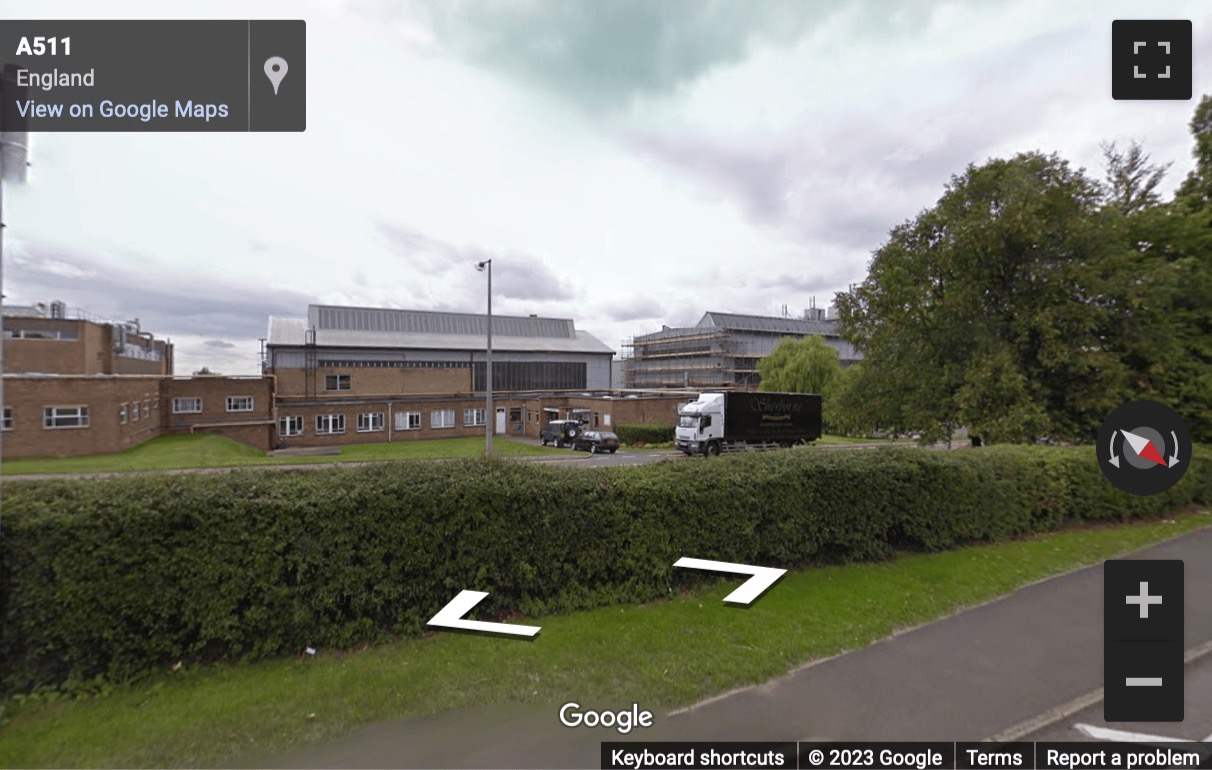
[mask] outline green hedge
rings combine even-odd
[[[633,424],[620,424],[615,427],[614,431],[622,443],[630,445],[645,444],[656,444],[673,442],[675,438],[675,426],[658,424],[641,425]]]
[[[432,615],[464,588],[490,592],[475,618],[566,611],[612,603],[646,601],[705,577],[671,565],[682,556],[791,567],[824,560],[883,559],[899,548],[936,549],[1058,527],[1067,522],[1145,517],[1212,499],[1212,454],[1201,448],[1182,483],[1165,495],[1141,499],[1116,492],[1102,477],[1090,449],[997,447],[948,453],[905,448],[829,451],[809,448],[677,461],[630,468],[573,469],[506,461],[399,463],[303,472],[258,471],[6,484],[3,538],[0,542],[0,685],[6,694],[46,686],[78,687],[97,678],[120,680],[181,661],[247,659],[299,653],[306,646],[348,647],[358,642],[419,633]]]

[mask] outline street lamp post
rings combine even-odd
[[[477,263],[476,270],[487,272],[487,336],[485,382],[486,401],[485,418],[486,427],[485,442],[485,449],[486,455],[491,455],[493,451],[493,432],[494,428],[493,395],[492,346],[492,259]]]

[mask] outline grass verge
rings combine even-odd
[[[120,453],[66,458],[29,458],[5,460],[2,469],[4,475],[35,474],[62,474],[141,471],[268,465],[286,465],[343,462],[365,462],[416,459],[448,459],[481,456],[484,450],[484,437],[472,437],[406,441],[387,443],[343,445],[339,454],[297,457],[268,457],[266,453],[222,436],[212,434],[157,437]],[[494,454],[503,456],[548,455],[558,450],[498,437],[494,442]]]
[[[556,703],[571,694],[595,704],[640,702],[652,710],[689,704],[709,695],[776,677],[805,661],[864,646],[900,628],[917,625],[1011,592],[1026,584],[1211,525],[1208,514],[1188,514],[1172,520],[1076,530],[935,554],[906,554],[886,563],[823,567],[791,573],[738,622],[739,614],[721,601],[736,583],[727,580],[662,602],[542,618],[543,634],[531,644],[450,633],[343,654],[321,650],[317,657],[249,665],[212,666],[163,675],[158,681],[81,700],[28,700],[9,704],[0,735],[0,767],[210,766],[331,739],[369,722],[488,703]]]
[[[824,434],[822,437],[813,443],[830,445],[835,444],[863,444],[867,445],[874,444],[893,444],[902,443],[909,444],[914,443],[910,440],[906,439],[872,438],[866,437],[855,437],[830,434]]]

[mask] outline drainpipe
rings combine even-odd
[[[387,403],[388,408],[387,419],[388,443],[392,443],[393,429],[393,401],[389,400]]]

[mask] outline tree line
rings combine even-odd
[[[1190,121],[1196,166],[1168,199],[1158,192],[1169,165],[1154,164],[1140,142],[1103,144],[1104,176],[1099,180],[1054,154],[1031,152],[971,165],[950,180],[937,204],[894,228],[872,257],[865,281],[836,296],[842,334],[864,354],[862,362],[842,370],[834,351],[818,338],[788,341],[759,364],[763,390],[807,390],[825,394],[827,429],[851,433],[880,429],[921,433],[923,441],[947,440],[961,426],[991,442],[1029,442],[1044,437],[1077,443],[1089,442],[1108,413],[1127,400],[1150,399],[1164,402],[1179,411],[1197,441],[1212,441],[1212,97],[1204,96]]]

